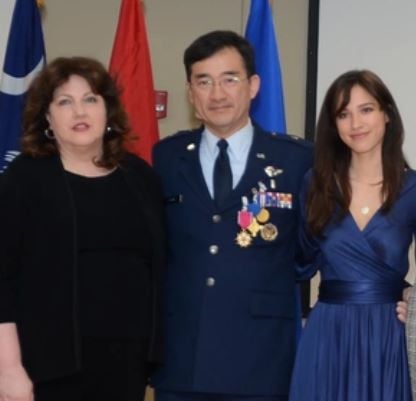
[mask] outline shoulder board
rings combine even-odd
[[[288,134],[284,134],[272,132],[271,134],[270,132],[270,137],[276,140],[279,140],[298,144],[298,145],[309,148],[313,147],[313,143],[312,142],[301,137],[296,135]]]
[[[198,129],[188,130],[183,130],[169,135],[161,139],[162,142],[167,142],[181,140],[186,140],[191,137],[195,134],[199,132],[200,132],[201,128],[196,128]]]

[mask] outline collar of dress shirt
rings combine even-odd
[[[228,150],[229,155],[235,160],[242,158],[246,158],[251,145],[254,133],[254,129],[250,119],[247,124],[242,128],[227,138],[226,139],[229,145]],[[216,158],[219,152],[217,144],[220,138],[215,135],[206,128],[205,128],[202,134],[202,141],[205,142],[207,152],[212,159]]]

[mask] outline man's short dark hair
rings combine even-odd
[[[218,30],[210,32],[199,37],[185,50],[184,59],[183,59],[186,71],[187,80],[190,81],[192,66],[195,63],[206,59],[218,52],[226,48],[234,48],[242,57],[247,74],[250,78],[255,72],[254,52],[253,49],[248,41],[240,35],[232,31],[226,31]]]

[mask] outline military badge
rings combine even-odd
[[[276,179],[274,178],[283,173],[283,169],[279,169],[274,167],[275,166],[266,166],[264,170],[267,175],[270,179],[270,188],[272,189],[276,189]]]

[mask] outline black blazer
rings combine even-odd
[[[80,339],[77,300],[77,235],[74,204],[62,164],[58,156],[36,159],[20,155],[9,166],[0,181],[0,322],[16,322],[18,331],[24,365],[32,379],[36,381],[72,374],[80,368]],[[120,166],[127,182],[137,196],[137,206],[142,209],[150,227],[153,247],[152,268],[152,305],[151,336],[148,357],[150,362],[159,362],[162,354],[160,328],[160,291],[165,255],[165,238],[163,218],[163,202],[159,182],[152,169],[143,161],[132,155],[127,155]]]

